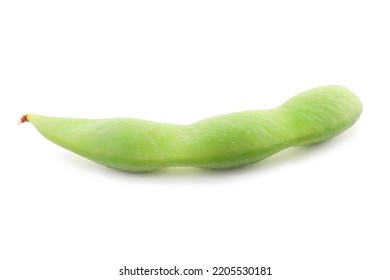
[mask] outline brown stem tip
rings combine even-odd
[[[30,121],[28,119],[28,115],[26,114],[22,116],[19,121],[18,125],[22,124],[22,123]]]

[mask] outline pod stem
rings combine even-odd
[[[22,124],[22,123],[30,121],[28,119],[28,114],[24,114],[20,119],[18,125]]]

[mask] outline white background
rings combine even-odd
[[[161,277],[119,277],[119,269],[125,266],[199,268],[212,270],[212,266],[272,266],[273,277],[230,277],[236,279],[390,279],[390,191],[389,176],[390,10],[385,1],[61,1],[2,1],[0,5],[0,104],[1,108],[0,271],[0,279],[161,279]],[[102,118],[113,117],[129,117],[184,124],[223,113],[276,107],[298,92],[327,84],[341,84],[353,90],[362,100],[364,108],[361,118],[351,129],[330,141],[310,148],[291,148],[253,166],[224,172],[213,172],[188,168],[164,170],[147,174],[129,174],[109,169],[77,156],[47,141],[30,124],[16,125],[20,116],[28,112],[56,116]],[[189,277],[164,277],[164,279],[227,279],[216,276]]]

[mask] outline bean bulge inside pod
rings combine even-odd
[[[169,124],[131,118],[89,119],[52,117],[26,113],[19,122],[31,122],[40,133],[49,140],[62,147],[105,166],[131,172],[144,172],[169,167],[187,166],[214,169],[227,169],[255,163],[291,146],[301,146],[314,144],[336,136],[353,125],[361,115],[362,104],[354,93],[342,86],[325,86],[312,89],[296,95],[277,108],[265,110],[254,110],[211,117],[189,125]]]

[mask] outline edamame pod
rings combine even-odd
[[[227,169],[257,162],[288,147],[314,144],[335,136],[352,126],[360,116],[362,109],[361,103],[357,96],[345,87],[339,86],[327,86],[317,88],[298,94],[277,108],[266,110],[255,110],[212,117],[189,125],[169,124],[131,118],[91,119],[63,118],[29,114],[23,116],[19,122],[30,121],[42,135],[54,143],[100,164],[117,169],[132,172],[144,172],[172,166],[188,166],[213,169]]]

